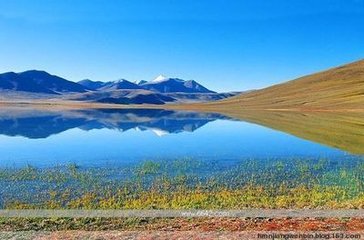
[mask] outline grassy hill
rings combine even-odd
[[[305,109],[309,110],[322,109],[334,110],[339,109],[364,109],[364,60],[359,61],[325,71],[306,76],[290,81],[263,89],[254,91],[221,101],[207,104],[203,108],[210,107],[217,109],[222,108],[255,109]]]

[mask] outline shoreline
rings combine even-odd
[[[75,101],[64,101],[60,102],[48,101],[0,101],[0,107],[8,107],[23,108],[27,107],[31,108],[48,110],[55,109],[62,110],[95,109],[162,109],[188,111],[206,112],[231,113],[255,111],[278,112],[303,112],[318,113],[322,112],[343,113],[363,113],[364,109],[357,108],[353,109],[347,109],[307,108],[253,108],[249,107],[247,108],[234,106],[234,109],[226,109],[228,106],[211,105],[211,102],[207,103],[165,104],[161,105],[145,104],[132,104],[128,105],[118,104],[98,103]]]

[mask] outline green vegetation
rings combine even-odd
[[[347,159],[270,159],[250,160],[246,159],[234,163],[228,164],[221,161],[199,161],[191,159],[183,159],[167,161],[146,161],[136,166],[101,168],[83,168],[76,165],[62,166],[47,169],[35,168],[30,166],[20,169],[0,169],[1,204],[3,208],[12,209],[32,209],[36,208],[57,209],[209,209],[279,208],[313,208],[344,209],[364,208],[364,163],[362,158],[347,157]]]

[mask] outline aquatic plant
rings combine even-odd
[[[21,169],[0,169],[0,186],[7,186],[10,181],[12,187],[2,187],[1,192],[1,205],[6,208],[13,209],[41,208],[54,209],[67,208],[80,209],[232,209],[255,208],[364,208],[364,178],[363,173],[364,165],[359,157],[340,161],[331,159],[304,159],[300,158],[280,159],[243,159],[232,166],[217,162],[188,159],[184,159],[157,161],[146,161],[134,166],[94,168],[83,168],[77,165],[59,166],[52,168],[37,168],[29,166]]]

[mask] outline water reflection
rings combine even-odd
[[[353,154],[364,155],[364,112],[314,112],[282,111],[236,111],[234,112],[226,112],[227,115],[240,120],[257,124],[264,126],[299,137],[299,138],[322,144],[348,152]]]
[[[239,130],[232,130],[230,136],[223,133],[214,136],[215,142],[220,138],[231,142],[231,145],[240,143],[240,148],[247,146],[247,141],[253,142],[257,146],[261,145],[268,139],[255,139],[262,126],[303,139],[355,154],[364,155],[364,113],[303,112],[273,111],[226,111],[222,114],[218,113],[183,111],[177,111],[161,109],[99,109],[47,110],[24,108],[0,108],[0,135],[13,136],[22,136],[29,139],[43,139],[73,129],[88,131],[95,129],[110,129],[125,132],[131,129],[142,131],[151,131],[160,136],[173,133],[193,132],[207,124],[219,120],[237,120],[257,124],[254,131],[248,136],[244,133],[239,135]],[[214,132],[219,131],[214,127],[210,127],[209,134],[205,134],[203,143],[194,133],[187,142],[196,143],[200,141],[201,149],[212,142],[206,143],[211,139]],[[271,139],[272,143],[279,137],[266,136]],[[168,148],[166,143],[164,146],[158,146],[159,149]],[[169,149],[175,143],[173,142],[167,145]],[[289,146],[276,146],[284,149]],[[235,149],[238,154],[240,149]],[[267,147],[263,145],[261,149]]]
[[[126,131],[132,129],[143,131],[149,130],[160,136],[172,133],[189,132],[193,132],[208,123],[220,119],[230,119],[223,115],[215,113],[202,113],[183,111],[176,111],[157,109],[103,109],[81,110],[55,111],[24,109],[2,109],[0,112],[0,134],[10,136],[22,136],[31,139],[47,138],[52,135],[60,133],[70,129],[77,128],[88,131],[94,129],[115,129],[121,131]]]

